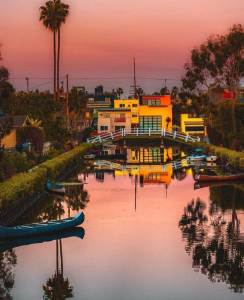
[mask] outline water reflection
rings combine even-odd
[[[48,279],[43,287],[44,294],[43,298],[46,299],[59,299],[61,300],[74,297],[73,296],[73,288],[71,284],[70,283],[69,279],[64,277],[63,253],[62,243],[62,239],[58,239],[60,240],[56,240],[56,269],[54,274],[49,278]]]
[[[192,256],[192,267],[208,277],[213,282],[224,282],[229,285],[230,289],[239,293],[243,292],[244,284],[244,236],[240,230],[240,221],[238,215],[244,208],[243,197],[243,190],[236,187],[228,186],[216,187],[210,188],[210,206],[208,214],[206,204],[201,199],[193,200],[185,207],[181,220],[179,222],[179,226],[182,232],[182,236],[186,243],[186,252]]]
[[[43,286],[43,299],[65,299],[73,297],[73,288],[68,278],[64,276],[64,266],[62,240],[73,237],[84,238],[84,228],[74,228],[74,229],[54,234],[36,237],[26,238],[21,238],[13,240],[5,241],[0,242],[0,299],[12,299],[11,290],[14,286],[15,275],[14,274],[17,263],[17,257],[13,249],[20,246],[24,246],[53,241],[55,241],[56,267],[54,274],[49,277]],[[85,208],[89,200],[88,192],[79,186],[68,187],[65,196],[49,195],[44,199],[44,201],[35,206],[26,214],[16,221],[17,224],[26,224],[30,223],[61,219],[67,212],[68,216],[77,212]]]
[[[11,289],[13,288],[15,279],[14,270],[17,263],[17,258],[14,250],[7,250],[9,251],[1,252],[0,255],[0,299],[4,299],[9,300],[7,299],[12,299],[11,293]]]

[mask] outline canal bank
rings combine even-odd
[[[243,170],[244,168],[244,152],[242,151],[237,151],[222,147],[204,143],[197,143],[198,146],[205,149],[208,152],[215,155],[222,160],[228,162],[235,168]]]
[[[3,213],[7,208],[11,209],[25,203],[28,199],[32,199],[36,198],[45,191],[45,184],[48,179],[55,180],[63,176],[76,168],[82,161],[82,156],[91,146],[88,144],[83,144],[52,159],[45,162],[26,172],[20,173],[14,176],[8,180],[0,184],[0,200],[1,218]]]

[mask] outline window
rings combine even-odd
[[[134,118],[138,117],[138,115],[136,114],[132,114],[133,119]]]
[[[132,107],[137,107],[139,105],[135,104],[132,104]]]
[[[122,130],[120,129],[125,129],[125,126],[115,126],[115,131]]]
[[[204,132],[204,126],[186,126],[185,128],[186,132]]]
[[[161,130],[162,128],[162,117],[160,116],[142,116],[144,117],[140,117],[140,128],[146,130],[150,129],[149,128],[153,130]]]
[[[125,104],[120,104],[120,108],[125,108]]]
[[[100,130],[103,131],[108,131],[108,126],[100,126]]]
[[[160,106],[161,104],[160,105],[160,100],[152,99],[147,101],[144,100],[143,104],[145,105],[152,106]]]

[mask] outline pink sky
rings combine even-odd
[[[244,22],[244,0],[132,0],[115,1],[109,0],[91,0],[87,1],[75,0],[67,0],[63,2],[70,4],[70,15],[62,31],[62,74],[69,73],[71,77],[127,77],[132,75],[132,57],[136,56],[138,77],[175,78],[180,78],[183,66],[189,56],[190,50],[206,39],[211,34],[225,32],[232,24]],[[38,0],[9,0],[0,2],[0,40],[4,59],[3,64],[9,68],[12,77],[52,77],[52,36],[42,25],[38,20],[39,14],[38,8],[46,1]],[[127,89],[131,80],[98,80],[72,80],[71,84],[85,85],[89,88],[93,88],[96,84],[103,83],[107,89],[120,85]],[[138,79],[141,86],[148,92],[159,89],[162,81]],[[31,79],[30,84],[33,89],[42,83],[41,89],[49,88],[48,79]],[[25,88],[25,80],[12,80],[17,88]],[[173,80],[169,85],[176,84]]]

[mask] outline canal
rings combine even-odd
[[[86,183],[83,190],[71,190],[64,196],[47,195],[34,207],[17,222],[20,224],[62,218],[74,215],[80,210],[84,210],[86,219],[81,228],[52,238],[48,241],[44,239],[16,241],[15,245],[9,243],[1,244],[0,265],[0,298],[22,300],[47,299],[60,299],[111,300],[136,300],[149,299],[186,300],[201,299],[222,300],[243,299],[244,275],[244,186],[240,184],[215,186],[195,186],[191,168],[186,167],[176,171],[169,165],[165,167],[158,163],[158,150],[150,150],[155,160],[140,161],[138,165],[128,161],[127,167],[117,170],[94,170],[91,166],[81,175]],[[172,153],[172,149],[167,149],[164,154],[166,162]],[[135,149],[130,149],[132,154],[130,159],[139,159],[133,154]],[[72,178],[78,178],[76,173]]]

